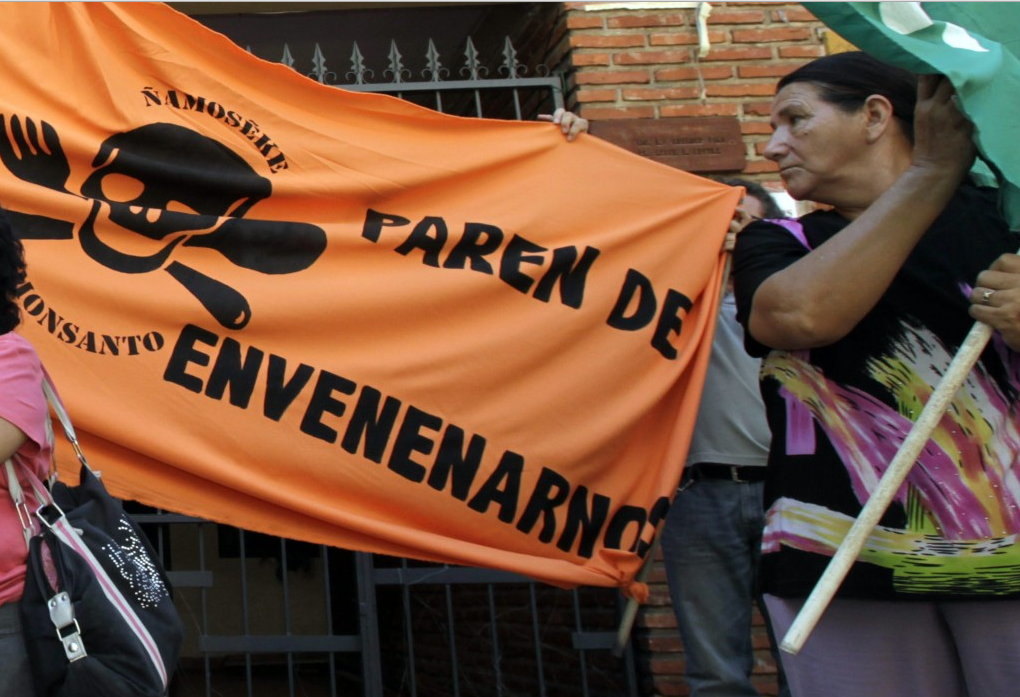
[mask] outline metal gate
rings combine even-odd
[[[593,588],[561,590],[510,573],[416,562],[284,540],[187,517],[140,509],[135,513],[164,557],[187,633],[181,664],[171,686],[171,697],[299,696],[434,697],[617,697],[637,695],[635,661],[629,642],[621,658],[612,653],[622,602],[617,590]],[[470,38],[454,80],[430,39],[422,70],[413,75],[394,42],[386,59],[385,82],[372,82],[373,73],[354,43],[344,85],[317,44],[307,70],[300,69],[289,47],[283,44],[281,61],[320,82],[356,91],[387,93],[448,114],[528,120],[564,105],[561,77],[549,74],[528,75],[508,37],[501,50],[502,65],[484,67]]]

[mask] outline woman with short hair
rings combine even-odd
[[[996,697],[1014,692],[1020,680],[1020,438],[1017,403],[1020,386],[1020,314],[1012,309],[1020,298],[1020,259],[1013,254],[1020,242],[997,213],[996,191],[978,188],[966,179],[975,156],[970,121],[956,108],[954,88],[941,75],[916,76],[856,52],[820,58],[781,79],[771,112],[773,134],[765,148],[793,199],[814,201],[824,208],[790,222],[754,221],[738,238],[734,262],[737,303],[749,353],[764,357],[761,385],[772,436],[765,493],[767,517],[760,579],[776,634],[782,638],[889,464],[977,317],[998,330],[802,650],[782,659],[795,697],[921,696],[928,697]]]

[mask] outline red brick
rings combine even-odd
[[[705,67],[687,67],[663,69],[655,72],[655,79],[660,82],[670,82],[696,80],[700,78],[704,80],[719,80],[731,78],[734,70],[729,66],[707,66]]]
[[[701,59],[703,61],[727,61],[750,60],[770,60],[774,58],[771,47],[712,47],[707,56]]]
[[[712,103],[714,104],[700,104],[680,105],[662,106],[660,109],[662,117],[688,117],[711,116],[737,116],[738,112],[738,108],[736,104]]]
[[[746,2],[727,2],[726,7],[731,8],[742,7],[746,9],[756,8],[757,9],[761,8],[763,4],[760,0],[750,0]],[[799,3],[783,3],[775,2],[770,4],[775,7],[789,6],[787,7],[799,6]]]
[[[752,682],[764,695],[775,694],[775,675],[756,675],[752,675]]]
[[[733,10],[713,8],[708,20],[708,24],[763,24],[765,20],[765,13],[761,11]]]
[[[812,35],[812,29],[805,27],[779,27],[774,28],[747,30],[734,30],[731,37],[735,43],[751,43],[756,44],[776,42],[804,41],[810,39]]]
[[[817,21],[816,17],[810,12],[802,7],[791,6],[793,7],[771,9],[771,16],[774,21],[788,22],[813,22]]]
[[[770,97],[775,94],[775,85],[772,83],[737,83],[735,84],[714,84],[706,86],[706,93],[708,97],[756,96],[765,96]]]
[[[748,161],[743,171],[747,173],[778,172],[778,166],[773,162],[766,160],[753,160]]]
[[[571,34],[570,39],[570,46],[575,49],[586,48],[620,48],[643,47],[645,43],[645,37],[641,34],[626,34],[616,35],[594,34]]]
[[[799,67],[799,64],[757,64],[755,65],[744,65],[738,66],[738,75],[744,78],[777,77],[782,77]]]
[[[603,66],[610,66],[610,55],[605,53],[578,53],[571,54],[572,64],[576,67]]]
[[[644,650],[649,652],[666,653],[672,653],[677,654],[682,653],[683,648],[679,633],[672,632],[668,635],[662,635],[650,636],[638,638],[638,645]]]
[[[619,65],[645,65],[679,63],[687,63],[691,60],[691,55],[690,51],[644,51],[640,52],[634,52],[618,53],[614,55],[615,62]]]
[[[675,26],[684,26],[687,24],[686,19],[683,15],[673,13],[663,14],[630,14],[610,17],[607,22],[608,28],[629,28]]]
[[[647,609],[638,612],[636,624],[641,627],[657,629],[661,629],[676,628],[676,623],[675,616],[670,608],[661,608]],[[591,118],[586,113],[585,118]]]
[[[670,607],[670,599],[667,588],[660,586],[654,588],[650,588],[648,597],[645,601],[644,606],[649,609],[655,608]]]
[[[660,564],[656,564],[649,573],[647,580],[650,588],[653,586],[661,586],[665,587],[666,581],[666,574],[665,570]]]
[[[603,28],[603,17],[598,15],[570,13],[566,19],[566,25],[568,29],[573,30]]]
[[[782,58],[813,58],[822,56],[825,52],[823,46],[819,45],[809,45],[805,46],[787,46],[779,47],[779,56]]]
[[[585,106],[580,111],[580,115],[585,118],[591,120],[599,120],[647,118],[655,118],[655,111],[653,107],[624,107],[620,108],[600,107],[591,107]]]
[[[689,688],[685,682],[678,678],[673,678],[662,676],[656,676],[652,682],[652,687],[655,695],[663,697],[687,697],[691,694]]]
[[[671,657],[667,658],[661,658],[655,657],[648,661],[648,671],[654,675],[682,675],[684,671],[685,665],[683,659]]]
[[[599,90],[593,89],[582,90],[577,92],[577,100],[582,103],[599,102],[616,102],[618,95],[618,91],[614,89],[603,89]]]
[[[685,88],[657,88],[635,89],[625,89],[622,95],[623,99],[628,101],[647,100],[669,100],[694,99],[700,97],[700,90],[693,87]]]
[[[699,37],[694,31],[683,33],[677,32],[650,34],[648,43],[652,46],[697,45],[699,42]],[[727,37],[725,32],[717,31],[709,32],[709,40],[711,44],[719,44],[725,42]]]
[[[743,105],[743,111],[745,115],[756,116],[762,116],[771,117],[771,101],[767,102],[745,102]]]
[[[745,135],[771,135],[773,130],[768,122],[764,121],[755,121],[743,120],[741,123],[741,132]]]
[[[635,70],[627,71],[613,71],[583,71],[576,74],[576,81],[578,85],[634,84],[640,83],[645,84],[650,83],[650,74],[646,71]]]

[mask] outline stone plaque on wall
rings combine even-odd
[[[637,119],[594,121],[589,126],[590,133],[618,146],[642,156],[685,171],[698,173],[731,171],[738,172],[746,165],[746,151],[737,117],[692,117],[687,118]]]

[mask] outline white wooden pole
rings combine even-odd
[[[973,327],[908,435],[831,560],[783,639],[779,648],[788,653],[796,654],[802,647],[832,599],[867,540],[903,483],[921,451],[990,339],[993,330],[988,325],[978,322]]]
[[[638,601],[632,597],[629,597],[625,606],[612,651],[612,655],[617,658],[623,656],[633,628],[639,606]],[[645,560],[635,577],[636,582],[643,583],[649,574],[660,546],[660,531],[657,531],[648,552]]]

